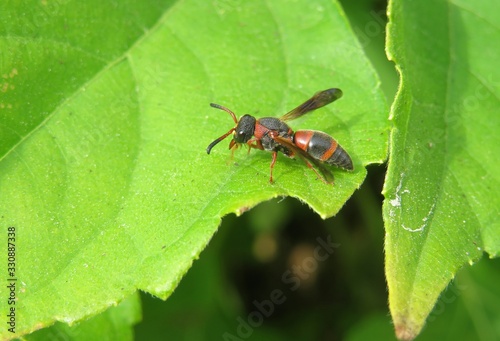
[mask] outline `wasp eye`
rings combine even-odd
[[[235,140],[239,143],[243,143],[247,141],[249,139],[245,137],[247,135],[244,130],[240,130],[236,132],[235,136]]]

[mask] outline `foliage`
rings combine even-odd
[[[500,206],[500,196],[488,194],[500,184],[500,178],[496,171],[500,164],[497,156],[500,145],[497,133],[500,123],[498,112],[500,93],[500,72],[490,66],[495,64],[498,47],[487,42],[500,38],[494,23],[497,15],[488,2],[480,1],[473,6],[464,1],[434,3],[429,13],[430,2],[391,2],[387,44],[389,54],[394,60],[401,74],[401,86],[392,108],[394,124],[391,135],[389,163],[385,186],[384,218],[386,222],[386,273],[389,289],[389,301],[397,335],[404,339],[412,339],[418,334],[440,294],[464,264],[474,264],[486,252],[491,256],[497,256],[500,249],[498,210]]]
[[[376,78],[338,6],[328,1],[313,4],[303,1],[292,4],[256,2],[222,9],[209,2],[187,1],[173,3],[125,1],[118,6],[103,1],[21,3],[1,5],[0,11],[7,19],[1,31],[4,85],[2,98],[1,187],[0,203],[3,223],[18,230],[19,281],[16,331],[20,335],[59,321],[73,323],[100,312],[140,289],[162,298],[168,297],[218,228],[221,217],[231,212],[242,212],[265,200],[283,195],[302,199],[324,217],[334,215],[366,177],[365,165],[385,160],[387,135],[386,106]],[[339,86],[345,93],[343,100],[295,122],[296,126],[319,129],[334,135],[354,159],[355,172],[335,171],[335,186],[324,185],[304,164],[280,158],[275,170],[276,185],[268,184],[270,156],[263,153],[237,154],[234,164],[227,165],[228,152],[221,146],[206,156],[205,147],[233,124],[228,116],[207,106],[216,100],[238,112],[279,116],[320,90]],[[1,335],[9,335],[2,324]]]
[[[422,331],[421,340],[449,337],[495,339],[498,298],[498,262],[484,262],[459,272],[464,265],[476,263],[484,252],[494,258],[500,249],[498,212],[500,197],[493,192],[500,182],[497,173],[499,76],[496,64],[498,32],[495,25],[499,5],[483,0],[471,5],[463,1],[391,1],[386,50],[399,72],[402,81],[389,115],[385,98],[391,99],[397,76],[382,52],[385,18],[376,1],[313,1],[123,1],[119,3],[93,1],[43,0],[0,4],[0,76],[0,222],[16,230],[16,335],[41,340],[59,337],[84,340],[93,338],[132,339],[131,327],[140,319],[138,289],[143,291],[144,321],[136,330],[138,338],[172,337],[178,339],[332,339],[395,338],[387,315],[382,246],[385,242],[385,268],[392,319],[399,339],[412,339]],[[269,184],[270,153],[237,151],[231,160],[225,140],[206,156],[205,146],[234,126],[228,114],[208,107],[214,101],[240,114],[279,117],[320,90],[339,86],[345,96],[331,105],[291,122],[292,129],[318,129],[333,135],[354,159],[354,173],[334,169],[335,186],[324,185],[303,162],[279,156],[274,170],[275,184]],[[255,326],[241,327],[264,301],[275,303]],[[382,168],[369,165],[383,163],[390,151],[384,190],[385,241],[381,213]],[[239,217],[221,218],[233,212],[239,215],[262,202],[289,196],[299,199],[317,213],[290,199],[272,200]],[[181,286],[162,307],[149,294],[166,299],[184,278]],[[308,269],[316,269],[296,278],[289,269]],[[2,322],[0,337],[13,337]],[[0,297],[8,297],[8,288],[2,284]],[[1,262],[0,273],[7,274],[6,262]],[[5,317],[8,307],[2,304],[0,310]]]

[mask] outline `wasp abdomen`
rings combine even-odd
[[[311,130],[300,130],[295,132],[293,140],[294,144],[299,148],[303,150],[316,159],[331,165],[334,165],[349,170],[353,170],[352,160],[345,150],[330,136],[324,132]]]
[[[353,170],[353,164],[351,159],[347,152],[339,145],[337,145],[337,148],[329,159],[325,161],[326,163],[337,166],[343,168],[347,170]]]

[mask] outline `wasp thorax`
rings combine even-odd
[[[253,137],[255,128],[256,121],[255,117],[248,115],[243,115],[240,119],[235,130],[234,135],[234,139],[236,143],[245,143]]]

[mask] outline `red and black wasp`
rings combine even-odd
[[[232,111],[220,105],[211,103],[212,107],[223,110],[230,114],[234,121],[236,126],[210,144],[206,149],[208,155],[213,147],[232,133],[234,133],[228,148],[234,151],[240,144],[245,144],[250,148],[273,151],[271,166],[270,182],[273,182],[273,169],[276,162],[278,152],[282,152],[286,156],[292,158],[296,156],[300,158],[326,183],[333,183],[334,178],[330,170],[326,168],[324,164],[336,166],[348,170],[353,170],[353,163],[347,152],[330,136],[324,132],[312,130],[299,130],[294,132],[285,122],[299,117],[307,113],[322,107],[342,97],[342,90],[335,88],[317,92],[313,97],[280,118],[268,117],[257,119],[250,115],[244,115],[238,120]],[[317,172],[313,165],[320,170],[322,176]]]

